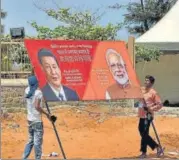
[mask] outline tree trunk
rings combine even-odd
[[[143,23],[144,23],[144,28],[145,32],[149,30],[149,28],[146,18]],[[141,0],[141,5],[143,13],[145,13],[144,9],[144,5],[143,0]]]

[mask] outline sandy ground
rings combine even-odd
[[[113,111],[106,108],[86,107],[83,111],[79,109],[71,108],[63,108],[53,111],[58,118],[56,125],[67,159],[80,158],[84,159],[99,158],[129,158],[133,159],[140,154],[139,149],[140,137],[137,129],[138,125],[138,118],[135,116],[119,116],[118,114],[121,110]],[[22,155],[27,138],[27,130],[26,115],[22,113],[14,113],[7,118],[2,120],[2,145],[1,143],[2,151],[2,159],[20,159]],[[161,158],[179,158],[178,152],[179,146],[179,131],[178,126],[179,122],[179,118],[175,117],[161,116],[157,116],[154,122],[161,140],[162,145],[165,146],[165,156]],[[52,152],[60,153],[58,157],[53,157],[59,159],[63,158],[55,135],[54,131],[50,122],[43,116],[44,126],[44,133],[43,154],[47,155]],[[154,152],[148,149],[148,155],[150,159],[156,157]],[[151,128],[150,132],[153,137],[155,137],[152,128]],[[30,158],[34,158],[34,152],[32,152]],[[51,157],[41,157],[47,159],[51,159]],[[176,154],[171,154],[170,152],[174,152]]]

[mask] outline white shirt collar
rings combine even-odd
[[[49,82],[49,85],[56,96],[57,97],[61,100],[60,96],[59,98],[59,93],[62,94],[64,102],[65,101],[67,101],[63,87],[64,86],[62,86],[57,89],[55,89]]]

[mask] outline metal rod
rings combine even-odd
[[[148,110],[147,108],[146,112],[147,110],[147,115],[146,113],[147,117],[148,120],[149,117],[148,116],[150,115],[150,118],[152,126],[153,129],[158,142],[159,146],[162,151],[163,156],[164,154],[164,149],[161,144],[160,141],[157,131],[153,122],[153,119],[151,119],[151,114]],[[144,98],[143,97],[143,101],[145,105],[146,107],[147,105],[147,104]]]
[[[55,124],[52,122],[53,127],[57,138],[57,140],[59,144],[59,146],[60,148],[64,159],[66,159],[66,156],[62,146],[62,144],[60,140],[60,138],[57,131]],[[45,103],[47,110],[49,114],[51,113],[47,102],[45,100]]]
[[[161,148],[162,152],[163,156],[164,155],[164,151],[162,146],[160,142],[159,136],[158,135],[154,124],[153,121],[151,123],[155,134],[160,148]]]

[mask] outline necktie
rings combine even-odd
[[[59,92],[59,97],[62,102],[64,99],[63,95],[60,93]]]

